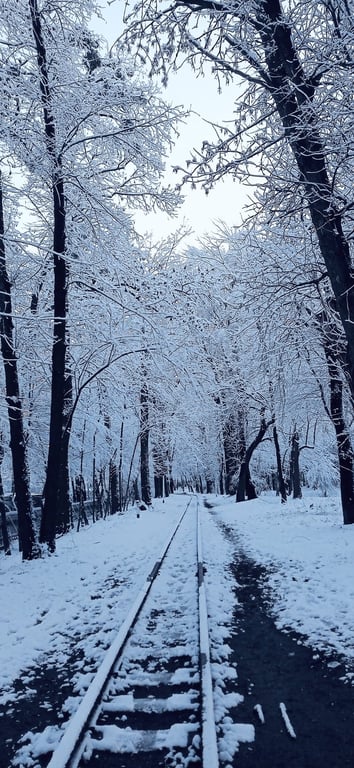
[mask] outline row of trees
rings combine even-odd
[[[288,3],[285,14],[277,0],[235,3],[183,2],[164,8],[147,0],[134,12],[124,40],[166,77],[168,67],[178,65],[180,55],[237,87],[234,127],[218,128],[216,143],[206,142],[191,161],[185,179],[209,188],[226,172],[258,181],[251,219],[240,231],[220,229],[197,248],[183,248],[183,234],[156,244],[141,241],[135,233],[128,207],[160,208],[168,214],[177,210],[179,195],[162,187],[159,178],[182,112],[166,104],[151,81],[141,80],[121,41],[109,54],[89,28],[93,2],[20,0],[2,5],[1,88],[0,286],[1,346],[6,413],[2,412],[4,487],[13,481],[19,518],[19,538],[25,560],[40,554],[33,515],[31,490],[44,491],[39,543],[54,551],[56,534],[70,528],[70,473],[85,477],[97,496],[109,481],[113,511],[123,508],[139,471],[139,495],[149,504],[153,475],[155,496],[170,491],[174,479],[200,489],[236,493],[238,501],[255,496],[259,487],[275,486],[284,502],[288,492],[301,495],[300,479],[326,490],[340,479],[344,522],[354,522],[353,453],[351,444],[354,344],[350,250],[351,237],[352,17],[347,2],[309,2],[300,17],[297,3]]]

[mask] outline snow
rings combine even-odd
[[[0,572],[1,576],[0,597],[3,609],[0,615],[0,635],[3,639],[1,650],[1,674],[2,704],[12,692],[6,690],[21,670],[31,667],[33,661],[50,650],[51,662],[60,664],[64,660],[66,651],[72,642],[85,649],[85,656],[101,661],[104,649],[112,642],[117,626],[122,622],[146,579],[146,574],[154,559],[158,559],[162,545],[185,505],[183,497],[178,497],[170,506],[168,515],[157,506],[144,521],[142,515],[137,519],[135,510],[130,510],[126,515],[112,517],[58,539],[56,556],[50,556],[44,561],[23,562],[18,554],[0,558]],[[92,674],[77,676],[77,691],[86,689]]]
[[[265,724],[265,719],[262,707],[260,704],[256,704],[254,708],[255,713],[256,711],[257,717],[258,717],[261,724]]]
[[[289,718],[285,705],[282,701],[279,705],[280,711],[288,733],[291,737],[295,739],[296,738],[296,734]]]
[[[0,557],[0,631],[2,636],[0,667],[1,701],[10,707],[16,698],[30,696],[33,683],[31,667],[43,663],[63,666],[74,647],[83,653],[83,659],[74,676],[72,695],[67,697],[59,717],[59,726],[48,727],[41,733],[27,732],[13,765],[32,766],[36,756],[50,752],[63,733],[60,723],[66,713],[74,716],[112,641],[117,637],[153,566],[160,559],[162,546],[175,526],[187,502],[186,496],[176,494],[164,502],[158,501],[138,519],[135,510],[96,523],[59,539],[57,555],[23,564],[18,554]],[[210,495],[211,513],[202,508],[202,529],[205,591],[211,643],[211,666],[214,683],[213,701],[215,716],[220,728],[219,755],[231,762],[241,743],[251,742],[255,736],[253,724],[235,722],[228,714],[243,700],[237,690],[237,666],[228,661],[230,650],[227,643],[231,618],[230,604],[235,604],[234,581],[228,566],[232,562],[235,549],[240,546],[247,555],[266,567],[268,573],[265,586],[272,596],[272,614],[281,629],[296,629],[315,650],[329,651],[328,664],[334,669],[337,664],[336,654],[345,659],[347,667],[346,681],[354,677],[351,670],[354,654],[354,586],[352,578],[354,555],[354,527],[342,525],[338,498],[307,494],[304,499],[283,504],[273,495],[236,505],[234,499]],[[186,564],[195,555],[187,528],[182,534],[173,583],[167,576],[157,581],[155,600],[167,616],[177,597],[184,612],[184,624],[163,622],[157,638],[160,649],[174,647],[174,656],[183,656],[192,639],[196,617],[196,591],[185,581]],[[188,733],[193,724],[179,724],[156,735],[109,728],[101,733],[114,750],[137,749],[154,739],[159,748],[182,748],[188,741]],[[128,712],[136,706],[124,678],[115,681],[115,700],[106,706]],[[136,665],[132,670],[135,684],[148,684],[148,673],[139,667],[138,660],[145,657],[151,648],[140,639],[131,637]],[[165,681],[193,685],[197,677],[195,670],[181,665]],[[191,690],[183,694],[173,694],[166,707],[172,710],[193,708],[195,702]],[[159,700],[148,698],[139,702],[144,711],[159,711]],[[24,694],[15,691],[12,683],[21,672],[26,686]],[[280,710],[290,736],[294,737],[285,704],[279,703]],[[217,520],[227,525],[232,536],[226,540],[217,524]],[[257,705],[258,720],[264,718],[261,706]]]
[[[290,500],[283,506],[275,495],[266,495],[252,501],[235,504],[233,499],[218,497],[212,499],[217,516],[230,527],[246,554],[270,570],[266,585],[270,588],[274,602],[273,613],[277,626],[282,629],[292,629],[306,636],[308,644],[328,654],[335,653],[347,660],[348,670],[354,661],[354,582],[352,576],[354,557],[354,525],[344,526],[342,521],[339,498],[335,497],[324,498],[308,492],[301,500]],[[352,673],[348,671],[347,681]]]

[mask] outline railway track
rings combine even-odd
[[[210,658],[208,624],[199,503],[197,497],[192,496],[147,578],[116,638],[108,650],[102,663],[76,712],[68,723],[62,738],[47,764],[47,768],[98,768],[156,768],[170,766],[199,766],[214,768],[219,766]]]

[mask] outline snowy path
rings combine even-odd
[[[234,547],[234,574],[239,605],[235,607],[232,637],[228,639],[233,652],[231,658],[237,666],[237,684],[239,693],[245,698],[238,708],[236,717],[255,722],[255,739],[252,744],[240,745],[237,759],[231,764],[238,768],[317,768],[327,765],[331,768],[348,768],[353,765],[354,749],[353,729],[354,715],[353,690],[339,679],[345,670],[344,665],[304,646],[298,633],[279,631],[269,613],[271,597],[264,589],[265,570],[246,555],[236,531],[237,524],[231,528],[222,523],[219,517],[219,526]]]

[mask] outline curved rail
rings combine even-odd
[[[109,683],[109,679],[114,667],[120,659],[132,629],[143,607],[155,578],[192,501],[192,496],[164,545],[158,559],[150,570],[146,577],[142,588],[137,596],[116,637],[109,648],[96,674],[75,713],[70,720],[62,738],[49,761],[47,768],[77,768],[85,747],[85,731],[99,706],[100,701]]]

